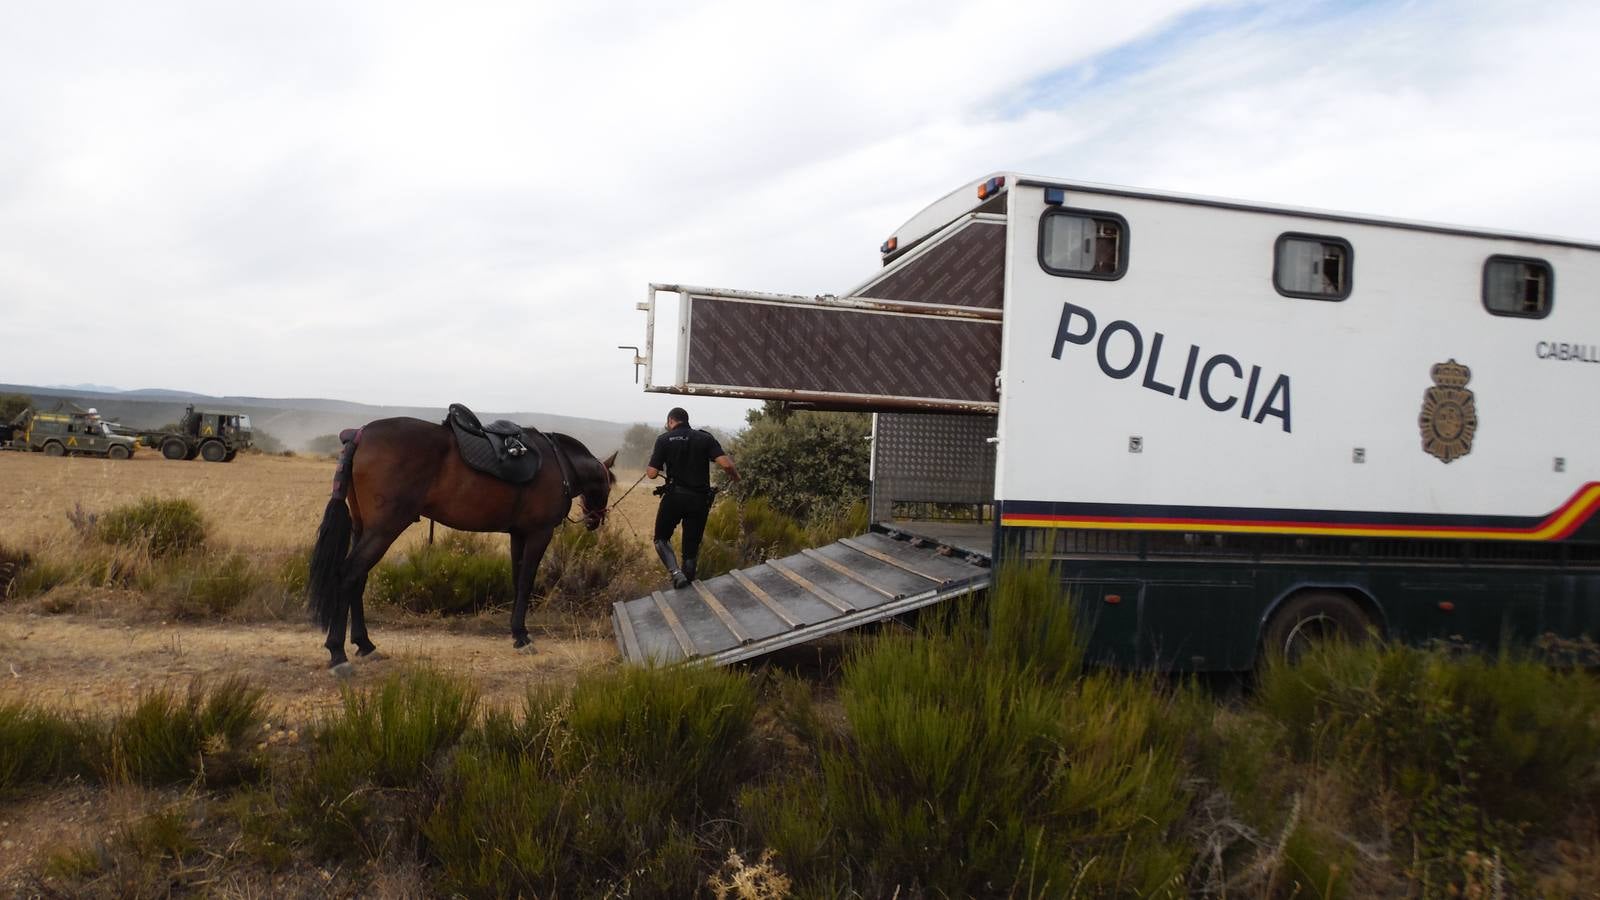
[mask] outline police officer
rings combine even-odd
[[[654,480],[664,468],[668,479],[656,492],[662,496],[655,524],[654,547],[671,576],[674,588],[682,589],[695,579],[697,556],[714,493],[709,481],[709,464],[715,462],[735,483],[740,479],[734,464],[714,436],[705,431],[691,428],[687,412],[682,408],[674,408],[668,412],[665,433],[657,437],[645,475]],[[681,570],[670,543],[673,532],[681,521],[683,525],[683,564]]]

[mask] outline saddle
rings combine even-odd
[[[452,429],[463,461],[471,468],[505,481],[520,484],[533,480],[541,470],[542,457],[535,440],[544,440],[543,435],[535,429],[528,429],[507,420],[497,420],[486,425],[468,408],[460,404],[451,404],[444,423]]]

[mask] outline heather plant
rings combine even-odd
[[[738,673],[695,667],[626,669],[582,678],[570,691],[530,691],[520,724],[503,711],[493,711],[456,756],[446,788],[423,829],[450,891],[473,897],[528,895],[674,897],[692,895],[712,867],[703,846],[720,828],[747,755],[755,700],[749,681]]]
[[[136,503],[115,507],[97,516],[92,530],[95,537],[107,544],[133,548],[158,558],[185,553],[202,547],[206,542],[207,528],[197,506],[188,499],[163,499],[146,497]]]
[[[1295,665],[1273,665],[1263,674],[1257,701],[1262,712],[1282,726],[1287,750],[1296,759],[1361,775],[1374,800],[1386,794],[1399,800],[1401,825],[1416,847],[1412,879],[1435,890],[1464,889],[1482,860],[1495,860],[1523,842],[1524,835],[1544,833],[1561,822],[1592,776],[1600,755],[1600,683],[1583,670],[1559,670],[1513,655],[1491,657],[1393,645],[1346,646],[1331,644],[1314,649]]]
[[[513,598],[510,558],[504,543],[484,535],[450,532],[435,544],[414,548],[398,558],[382,562],[371,573],[368,584],[372,599],[418,613],[456,614],[476,612],[490,607],[509,604]]]
[[[91,774],[105,747],[104,731],[98,724],[80,716],[61,713],[23,701],[14,700],[0,703],[0,796],[22,786]]]
[[[236,675],[209,686],[197,678],[183,695],[164,689],[145,692],[130,711],[113,722],[110,732],[110,752],[103,762],[107,773],[145,784],[170,784],[200,777],[211,783],[227,783],[256,774],[256,766],[244,737],[262,721],[264,692]]]

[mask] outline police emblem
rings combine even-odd
[[[1447,464],[1469,453],[1478,423],[1473,393],[1465,387],[1471,376],[1470,369],[1453,360],[1434,365],[1431,370],[1434,386],[1426,390],[1419,419],[1423,450]]]

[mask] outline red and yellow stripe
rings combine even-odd
[[[1237,519],[1122,516],[1049,515],[1026,513],[1003,513],[1000,523],[1007,527],[1032,527],[1098,530],[1265,534],[1386,538],[1439,538],[1465,540],[1551,541],[1567,538],[1588,520],[1600,505],[1600,483],[1592,482],[1583,486],[1564,504],[1536,524],[1520,527],[1339,523],[1288,520],[1276,521]]]

